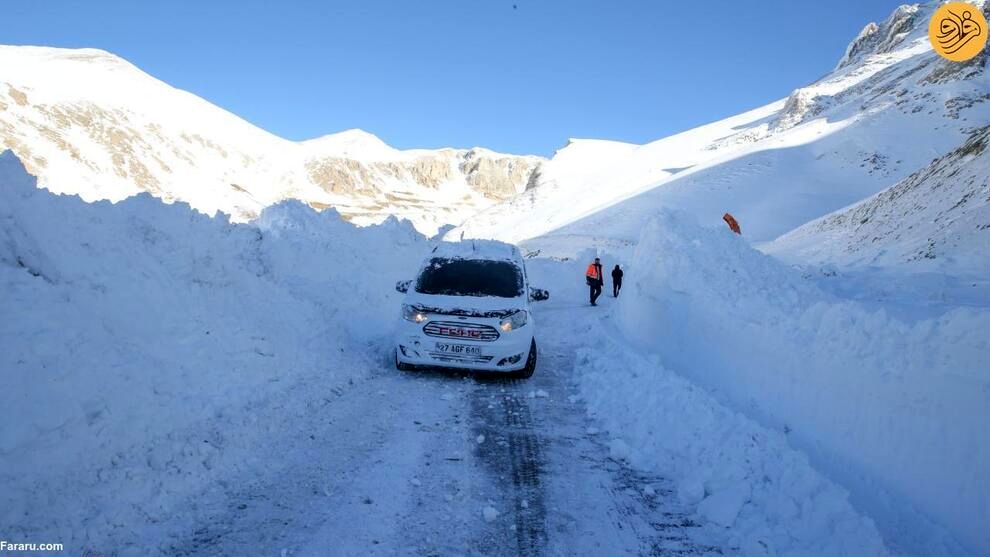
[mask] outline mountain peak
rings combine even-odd
[[[119,66],[133,67],[134,66],[122,58],[107,51],[96,48],[83,48],[75,49],[41,46],[19,45],[0,45],[0,57],[9,58],[10,62],[31,60],[40,61],[51,61],[89,64],[94,65],[101,65],[106,67]]]
[[[318,151],[322,154],[346,157],[360,160],[390,158],[396,154],[397,150],[387,144],[374,134],[357,128],[350,129],[308,140],[302,143],[305,147]]]
[[[890,16],[881,24],[870,21],[849,45],[836,67],[837,70],[855,63],[868,55],[888,52],[901,43],[906,36],[917,27],[919,4],[902,5],[894,9]]]

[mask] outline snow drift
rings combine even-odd
[[[659,355],[663,365],[702,385],[740,411],[786,434],[793,445],[808,452],[814,463],[854,491],[853,502],[870,513],[897,544],[919,548],[926,554],[951,554],[958,548],[934,526],[919,527],[931,518],[980,551],[990,551],[990,539],[984,526],[990,521],[990,483],[979,463],[990,462],[990,443],[984,429],[990,421],[990,337],[990,310],[956,308],[930,320],[906,321],[827,294],[778,261],[751,248],[744,240],[725,229],[701,228],[684,215],[661,213],[644,227],[617,311],[617,326],[624,335]]]
[[[122,554],[147,554],[148,547],[125,546],[127,540],[167,540],[161,529],[179,501],[240,470],[267,465],[257,460],[259,448],[290,426],[313,400],[323,405],[328,393],[380,366],[381,355],[368,345],[387,333],[399,299],[392,286],[426,253],[427,243],[408,223],[391,222],[358,230],[331,211],[319,213],[295,201],[268,208],[253,225],[238,225],[197,213],[181,202],[169,206],[145,194],[117,203],[85,203],[75,196],[59,196],[40,189],[10,152],[0,155],[0,379],[6,390],[0,433],[0,518],[7,539],[58,540],[70,548],[118,548]]]
[[[654,357],[648,358],[619,340],[610,338],[578,353],[576,373],[580,378],[582,395],[588,400],[589,412],[602,421],[620,447],[630,443],[629,460],[637,467],[660,470],[678,483],[677,497],[683,502],[697,506],[700,518],[727,528],[728,547],[737,547],[746,556],[789,555],[887,555],[886,548],[872,521],[859,514],[849,503],[847,493],[812,468],[806,456],[791,448],[783,434],[763,427],[719,403],[709,393],[667,369]]]

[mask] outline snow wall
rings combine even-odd
[[[352,381],[387,364],[378,343],[392,328],[400,298],[393,285],[416,268],[429,245],[407,222],[388,221],[380,226],[356,228],[331,211],[318,213],[295,201],[271,207],[252,225],[236,225],[198,213],[182,203],[168,205],[145,194],[116,203],[92,203],[40,190],[10,151],[0,155],[0,380],[4,393],[0,416],[0,521],[9,540],[58,540],[69,548],[117,546],[121,555],[146,555],[147,547],[121,547],[113,540],[164,539],[166,533],[149,530],[180,501],[227,477],[266,465],[257,455],[307,413],[318,412]]]
[[[867,511],[889,532],[927,537],[904,543],[942,552],[928,532],[912,533],[911,523],[916,517],[942,525],[979,553],[990,552],[990,477],[985,466],[990,462],[990,365],[990,311],[958,308],[929,321],[905,322],[824,293],[792,269],[754,249],[726,229],[700,227],[684,214],[659,213],[643,230],[617,311],[618,330],[634,342],[659,355],[663,365],[703,386],[732,407],[787,435],[788,443],[808,452],[815,464],[852,490],[854,503]]]

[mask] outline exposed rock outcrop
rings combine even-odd
[[[772,123],[771,128],[776,131],[782,131],[798,125],[822,113],[834,104],[832,97],[820,94],[812,88],[802,88],[794,91],[788,98],[778,117]]]
[[[524,190],[534,170],[540,164],[530,158],[510,157],[495,157],[481,154],[473,150],[466,153],[460,165],[460,169],[466,176],[467,182],[476,191],[492,199],[501,200],[507,199]]]
[[[869,55],[889,52],[899,45],[904,38],[914,27],[918,11],[918,5],[902,5],[895,9],[885,22],[879,25],[874,22],[869,23],[849,45],[836,67],[837,70],[850,65]]]
[[[387,161],[365,161],[336,157],[311,158],[306,164],[307,173],[312,182],[328,193],[349,195],[384,194],[397,188],[401,189],[415,187],[437,190],[443,186],[466,187],[465,194],[476,193],[491,201],[503,201],[524,190],[529,182],[533,170],[539,166],[541,160],[535,157],[506,156],[475,149],[463,151],[445,148],[430,155],[420,155],[413,158]]]

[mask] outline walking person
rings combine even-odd
[[[596,257],[593,263],[589,264],[586,273],[586,281],[590,288],[590,302],[592,306],[597,306],[596,301],[601,294],[602,288],[604,283],[601,263],[599,258]]]
[[[613,285],[613,297],[617,297],[622,285],[623,272],[617,263],[611,273]]]

